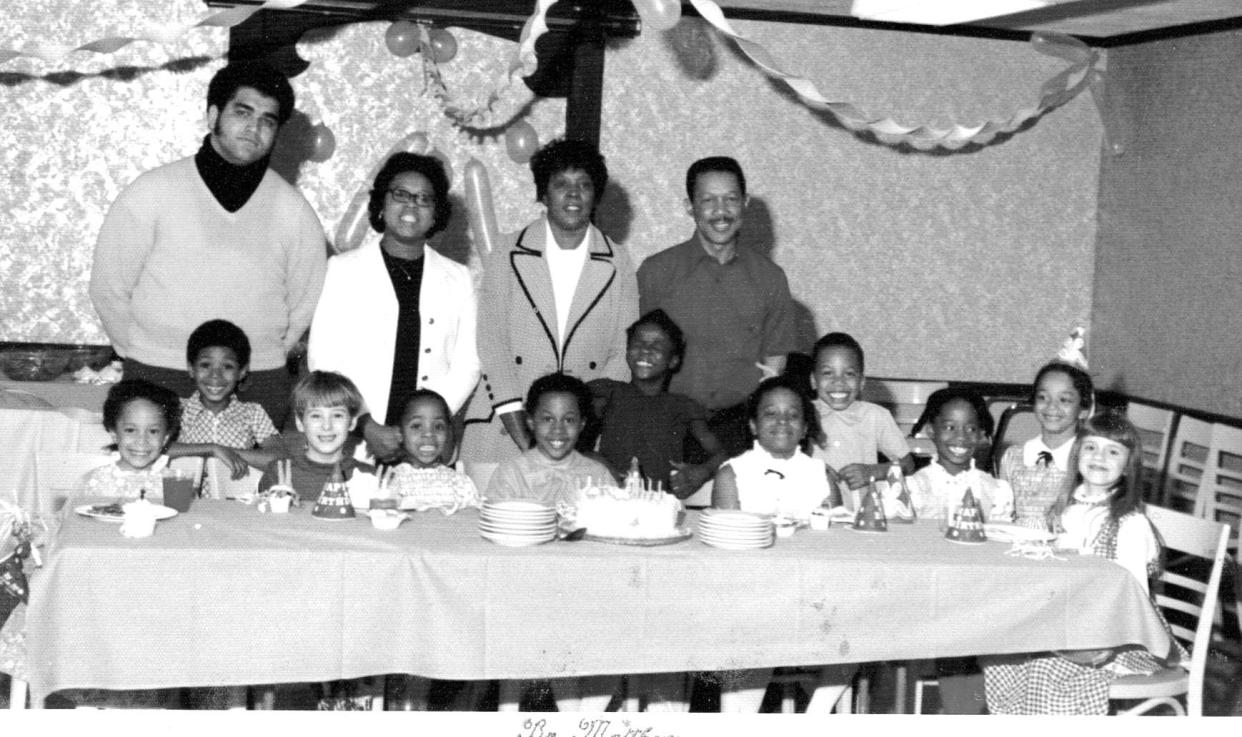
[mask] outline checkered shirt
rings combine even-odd
[[[240,401],[235,395],[231,397],[228,405],[222,412],[216,413],[209,410],[202,404],[200,393],[196,391],[190,398],[182,400],[181,432],[177,439],[185,443],[212,443],[235,449],[252,449],[278,432],[267,413],[260,404]]]

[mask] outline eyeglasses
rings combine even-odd
[[[387,192],[395,202],[403,204],[414,204],[420,207],[433,207],[436,203],[436,198],[433,194],[422,192],[410,192],[404,189],[399,188],[391,189]]]

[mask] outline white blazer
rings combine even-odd
[[[323,289],[311,325],[307,361],[312,370],[338,371],[351,379],[362,393],[367,411],[384,424],[399,422],[399,418],[385,418],[391,383],[399,305],[380,251],[380,234],[371,232],[360,248],[330,257]],[[419,298],[420,332],[418,387],[434,390],[443,395],[453,413],[457,412],[471,395],[481,373],[476,344],[477,300],[468,268],[424,247],[424,269]]]

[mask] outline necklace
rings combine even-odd
[[[409,260],[388,254],[388,258],[385,259],[389,265],[390,274],[393,274],[393,268],[402,275],[407,283],[414,281],[414,276],[411,272],[405,265],[406,262],[419,264],[419,259]]]

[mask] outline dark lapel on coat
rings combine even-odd
[[[510,255],[510,261],[515,277],[535,315],[541,324],[553,353],[557,358],[557,366],[562,365],[556,331],[556,313],[549,269],[544,259],[544,226],[541,220],[522,230]]]
[[[613,261],[614,255],[612,242],[597,228],[590,226],[590,242],[586,245],[590,250],[574,293],[568,323],[568,335],[564,342],[563,353],[567,354],[570,343],[583,323],[599,303],[616,277],[616,267]]]

